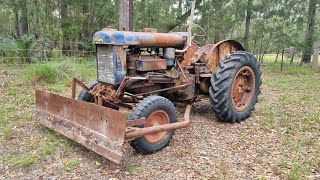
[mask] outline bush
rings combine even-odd
[[[54,83],[61,82],[66,84],[70,84],[71,80],[75,77],[82,80],[91,80],[96,77],[95,76],[95,63],[91,61],[82,61],[70,60],[67,60],[63,61],[53,61],[45,63],[37,63],[29,65],[26,69],[26,72],[24,76],[24,80],[31,82],[35,82]]]
[[[42,42],[43,45],[44,41],[43,39],[35,39],[34,36],[24,35],[19,39],[15,39],[12,37],[8,37],[0,39],[0,49],[2,49],[2,51],[3,55],[9,59],[19,60],[24,63],[30,63],[34,60],[38,58],[36,57],[40,55],[38,54],[37,53],[37,49]]]

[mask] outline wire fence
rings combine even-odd
[[[62,60],[69,59],[80,59],[78,60],[93,59],[95,56],[95,48],[93,44],[86,42],[67,42],[59,41],[37,40],[10,39],[0,39],[0,62],[6,63],[11,62],[28,63],[40,61]]]

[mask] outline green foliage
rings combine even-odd
[[[64,171],[69,171],[73,169],[80,164],[80,160],[77,158],[73,158],[65,162],[64,167]]]
[[[35,50],[40,42],[42,41],[40,40],[35,40],[34,36],[24,35],[19,39],[15,39],[11,37],[7,38],[0,39],[0,48],[3,49],[3,53],[5,57],[8,57],[19,58],[18,60],[22,61],[20,62],[31,63],[33,58],[34,58],[35,52]]]
[[[36,160],[32,153],[27,154],[25,155],[17,151],[13,151],[13,152],[6,156],[5,159],[9,164],[11,166],[18,167],[16,168],[23,169],[27,168],[36,162]]]
[[[33,64],[27,67],[23,79],[30,82],[39,83],[39,82],[50,83],[65,82],[69,85],[73,77],[80,78],[78,79],[87,80],[91,78],[89,77],[94,77],[95,73],[95,63],[87,60],[83,61],[72,60],[70,59],[63,61],[55,61],[44,63],[39,63]],[[59,91],[63,88],[58,86],[55,87],[52,86],[52,89]]]

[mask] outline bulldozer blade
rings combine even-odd
[[[41,124],[79,143],[89,149],[118,164],[120,163],[123,153],[123,145],[125,137],[125,132],[127,117],[124,113],[105,107],[94,104],[60,96],[60,95],[55,94],[44,91],[36,90],[36,115],[40,123]]]

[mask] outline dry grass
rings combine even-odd
[[[59,177],[63,179],[79,178],[88,179],[106,179],[110,178],[129,179],[184,179],[188,178],[207,179],[301,179],[314,178],[320,174],[320,100],[319,96],[320,88],[320,74],[305,67],[300,68],[295,65],[285,64],[284,70],[280,72],[280,64],[271,63],[273,56],[268,56],[263,67],[263,77],[262,94],[255,112],[248,120],[239,124],[230,124],[218,122],[210,110],[210,104],[205,100],[196,104],[192,111],[191,117],[193,121],[192,126],[183,130],[177,130],[169,146],[155,154],[144,156],[135,153],[130,146],[126,145],[124,159],[120,165],[116,165],[75,143],[38,124],[33,117],[34,99],[34,88],[47,89],[65,94],[69,93],[70,87],[67,83],[69,75],[53,83],[44,82],[36,83],[34,81],[26,83],[23,74],[32,68],[0,64],[0,84],[4,84],[0,90],[0,176],[16,179],[23,178],[52,178]],[[95,78],[95,67],[89,64],[81,64],[80,67],[88,67],[85,72],[92,72],[78,75],[88,82]],[[178,115],[182,119],[183,109],[178,108]]]

